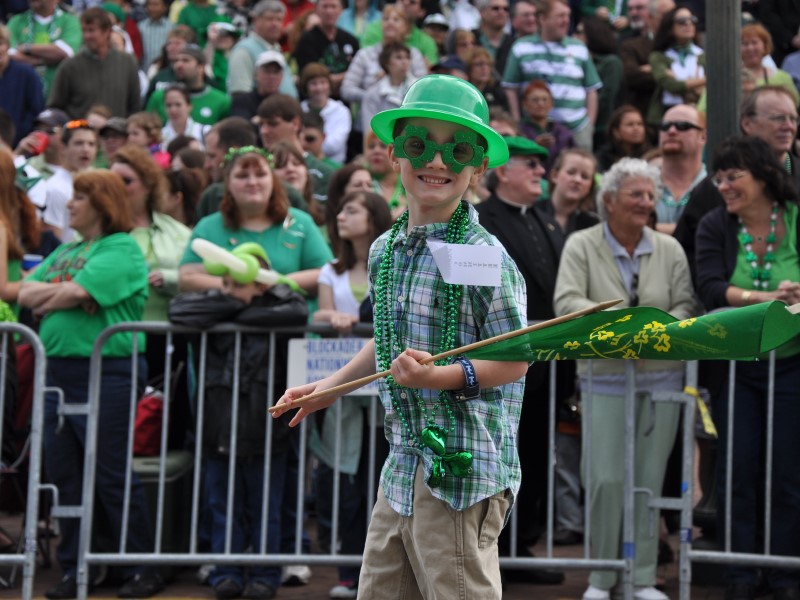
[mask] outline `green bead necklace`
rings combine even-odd
[[[431,487],[439,487],[445,475],[445,467],[455,476],[464,477],[471,473],[472,455],[468,452],[446,453],[446,435],[455,431],[455,414],[445,390],[439,390],[438,401],[429,411],[416,390],[397,385],[391,375],[386,378],[392,404],[408,436],[407,445],[427,447],[434,453],[432,472],[427,481]],[[392,361],[392,349],[399,353],[402,347],[392,317],[390,295],[397,286],[396,271],[394,267],[394,243],[400,231],[408,227],[409,214],[406,210],[392,227],[382,255],[375,286],[375,297],[374,320],[376,352],[379,370],[390,370]],[[446,297],[441,320],[444,325],[439,352],[451,351],[456,345],[459,307],[463,289],[461,285],[445,284]],[[464,243],[465,233],[468,221],[468,209],[460,202],[447,224],[446,243]],[[413,399],[427,424],[417,435],[399,401]],[[447,428],[436,425],[436,413],[440,406],[447,424]],[[441,366],[448,364],[447,359],[435,361],[434,365]]]

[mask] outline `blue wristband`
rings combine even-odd
[[[465,387],[459,390],[452,391],[451,395],[454,401],[458,402],[475,399],[480,397],[480,387],[477,375],[474,366],[470,360],[464,357],[458,357],[454,359],[453,364],[457,363],[461,365],[465,378]]]

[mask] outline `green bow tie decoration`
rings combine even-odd
[[[439,426],[432,425],[424,428],[420,434],[420,442],[426,447],[432,450],[434,454],[432,469],[427,482],[430,487],[435,488],[440,486],[445,475],[445,466],[453,475],[464,478],[471,473],[473,458],[471,453],[462,451],[451,453],[446,453],[446,446],[447,432]]]

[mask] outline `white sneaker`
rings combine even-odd
[[[357,598],[358,592],[358,585],[353,582],[341,582],[329,591],[329,597],[333,599],[353,599]]]
[[[668,596],[654,587],[651,586],[647,587],[636,587],[634,590],[634,600],[669,600]]]
[[[604,590],[590,585],[586,590],[583,595],[582,600],[610,600],[610,594],[609,590]]]
[[[283,585],[292,586],[306,585],[309,583],[311,576],[311,569],[306,565],[289,565],[283,568],[282,577],[281,581]]]

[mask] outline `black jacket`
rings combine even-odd
[[[224,322],[267,328],[278,326],[304,325],[307,321],[308,311],[304,299],[284,285],[277,285],[248,305],[217,290],[183,294],[176,297],[170,304],[169,317],[172,322],[193,327],[206,328]],[[237,428],[237,456],[244,457],[264,454],[266,433],[268,388],[271,382],[275,400],[285,391],[289,336],[278,336],[275,360],[275,376],[272,382],[268,380],[269,350],[269,334],[245,333],[241,336],[239,370],[239,408]],[[235,334],[209,334],[206,361],[203,442],[208,451],[220,455],[230,454],[236,341]],[[273,421],[273,453],[285,451],[288,434],[287,419]],[[197,338],[194,344],[199,357]]]

